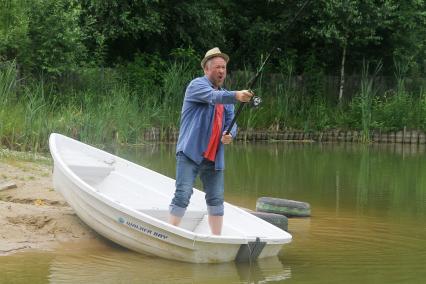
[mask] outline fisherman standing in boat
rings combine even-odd
[[[226,67],[230,57],[222,52],[216,47],[207,52],[201,63],[205,75],[192,80],[187,87],[181,113],[180,130],[176,150],[176,190],[170,205],[170,212],[169,223],[178,226],[186,210],[193,192],[193,186],[198,173],[200,177],[206,197],[209,224],[212,234],[221,235],[224,211],[224,144],[230,144],[237,133],[235,124],[228,136],[225,132],[234,117],[234,104],[238,102],[249,102],[253,95],[249,90],[233,91],[228,91],[222,88],[227,72]]]

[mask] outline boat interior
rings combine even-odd
[[[174,181],[150,170],[133,165],[123,170],[123,164],[118,164],[113,161],[106,161],[87,155],[83,155],[70,152],[63,155],[69,168],[85,182],[91,186],[98,193],[103,195],[113,201],[165,222],[168,222],[169,212],[168,208],[174,192]],[[208,222],[208,216],[203,193],[194,193],[191,198],[191,202],[181,222],[180,227],[198,234],[211,234]],[[225,218],[222,231],[222,235],[243,237],[249,235],[253,229],[253,233],[259,234],[259,229],[251,228],[240,222],[242,213],[238,212],[231,208],[226,208],[229,218]],[[243,217],[247,219],[247,214]]]

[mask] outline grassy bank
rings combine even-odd
[[[185,85],[200,72],[191,68],[193,62],[178,61],[165,64],[161,69],[151,69],[133,65],[115,69],[83,69],[69,77],[55,80],[19,78],[14,62],[2,63],[0,71],[0,143],[8,148],[24,151],[46,151],[48,137],[51,132],[59,132],[87,142],[99,144],[136,144],[143,143],[143,131],[151,127],[158,127],[162,129],[178,127],[179,118]],[[400,73],[394,88],[381,91],[376,87],[376,77],[372,77],[365,67],[357,95],[343,105],[339,105],[322,92],[319,83],[313,86],[298,84],[291,68],[286,68],[282,73],[270,78],[263,78],[255,93],[263,98],[263,104],[259,109],[246,109],[237,124],[243,129],[267,129],[271,130],[298,129],[307,131],[333,129],[337,128],[359,130],[367,134],[369,130],[391,131],[404,128],[426,130],[426,94],[422,89],[415,91],[407,90],[404,76]],[[230,74],[228,82],[228,89],[243,88],[251,72],[235,72]],[[369,137],[365,136],[367,142]]]
[[[173,74],[180,74],[184,66],[176,64],[170,65],[168,73],[163,75],[165,84],[160,88],[148,84],[142,89],[135,90],[123,79],[118,77],[115,71],[107,70],[102,73],[85,70],[78,82],[73,82],[72,86],[63,86],[70,83],[63,83],[54,85],[43,80],[34,81],[23,84],[16,80],[17,76],[15,65],[11,63],[1,70],[0,82],[0,139],[2,144],[9,148],[23,151],[34,150],[32,151],[46,150],[48,137],[51,132],[59,132],[86,141],[97,144],[128,143],[134,144],[143,142],[143,131],[153,125],[163,128],[176,127],[179,117],[180,107],[182,102],[181,91],[175,92],[176,88],[182,90],[184,84],[183,80],[190,80]],[[78,87],[79,83],[85,87]]]

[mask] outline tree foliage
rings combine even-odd
[[[27,72],[44,72],[53,76],[62,74],[65,70],[70,70],[85,63],[86,57],[86,49],[82,41],[83,35],[80,25],[81,8],[77,1],[61,0],[43,0],[37,1],[15,0],[4,0],[1,2],[0,19],[1,23],[0,28],[0,57],[4,60],[9,60],[16,59],[21,69]]]
[[[102,63],[108,56],[129,58],[135,53],[141,50],[148,51],[149,47],[146,43],[152,40],[152,35],[158,35],[165,31],[166,27],[164,26],[162,16],[159,10],[159,1],[153,0],[83,0],[81,18],[82,28],[85,34],[85,43],[97,64]],[[130,57],[127,53],[131,52]]]
[[[24,51],[28,47],[29,41],[27,35],[28,31],[29,21],[26,2],[22,1],[2,0],[0,3],[0,60],[11,60],[15,58],[22,58]]]
[[[31,11],[29,14],[30,24],[28,28],[28,36],[30,43],[27,53],[28,59],[28,67],[32,70],[40,70],[53,75],[59,75],[67,70],[70,70],[85,63],[86,57],[86,49],[82,41],[84,36],[79,24],[79,20],[81,13],[81,7],[77,1],[59,0],[42,0],[40,1],[30,1],[31,5]]]
[[[192,49],[200,58],[207,49],[216,46],[231,54],[231,69],[253,68],[258,65],[259,59],[274,46],[282,47],[285,51],[281,59],[290,58],[295,61],[295,72],[302,75],[314,57],[325,73],[337,74],[341,66],[342,48],[348,47],[347,64],[349,72],[359,72],[364,59],[383,62],[383,72],[393,74],[394,57],[410,63],[410,72],[420,75],[425,73],[426,9],[425,0],[324,0],[310,1],[292,27],[288,27],[305,1],[299,0],[227,0],[216,2],[201,0],[176,1],[162,0],[2,0],[0,4],[0,60],[16,59],[21,69],[34,73],[43,72],[56,76],[80,66],[90,65],[99,66],[113,66],[131,61],[143,54],[158,54],[163,61],[169,59],[171,51],[177,48]],[[280,60],[276,60],[272,62],[278,69]]]

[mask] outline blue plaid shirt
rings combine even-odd
[[[222,88],[217,91],[205,75],[192,80],[187,87],[181,113],[180,130],[176,149],[176,153],[181,151],[189,158],[199,165],[203,159],[203,154],[207,148],[212,130],[214,116],[215,104],[224,104],[224,122],[222,125],[222,133],[228,128],[234,116],[234,105],[237,101],[235,97],[235,91],[228,91]],[[220,141],[215,163],[216,170],[224,170],[224,145]],[[236,135],[237,127],[235,123],[230,133],[234,138]]]

